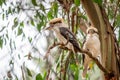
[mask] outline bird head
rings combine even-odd
[[[91,34],[98,33],[98,30],[94,27],[90,26],[90,28],[89,26],[86,32],[88,33],[86,34]]]
[[[51,20],[50,20],[49,24],[50,26],[46,28],[46,30],[50,30],[56,27],[62,27],[63,21],[63,19],[61,18],[55,18]]]

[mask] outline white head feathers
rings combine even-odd
[[[87,28],[86,33],[90,32],[89,31],[89,30],[93,30],[98,33],[98,32],[97,28],[91,26]]]

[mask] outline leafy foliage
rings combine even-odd
[[[3,44],[3,40],[0,36],[0,48],[2,48]]]
[[[37,4],[36,0],[31,0],[32,4],[35,6],[37,6]]]
[[[81,19],[82,20],[86,22],[88,21],[86,14],[84,10],[81,6],[80,0],[76,0],[67,2],[66,0],[56,0],[52,1],[40,0],[25,0],[27,1],[21,0],[15,0],[14,2],[9,0],[0,0],[0,4],[1,8],[0,13],[0,17],[2,21],[0,25],[0,46],[2,55],[4,51],[8,54],[10,58],[10,62],[9,67],[14,79],[20,79],[25,77],[25,78],[33,80],[34,77],[37,80],[44,80],[49,76],[54,75],[56,79],[68,79],[72,76],[76,80],[82,79],[81,78],[82,69],[83,71],[82,56],[78,54],[76,58],[72,52],[69,56],[68,51],[64,50],[57,50],[56,53],[54,50],[50,53],[52,57],[51,60],[45,61],[41,58],[43,58],[43,54],[42,53],[47,51],[47,49],[46,44],[48,47],[48,43],[52,43],[52,40],[55,41],[53,38],[48,38],[48,36],[52,37],[52,34],[45,36],[45,31],[42,35],[42,33],[48,22],[50,20],[57,17],[63,17],[67,23],[68,23],[70,28],[75,34],[80,43],[81,47],[83,42],[84,36],[85,34],[79,28]],[[117,34],[117,41],[120,46],[120,11],[117,11],[120,9],[120,5],[118,3],[116,7],[117,0],[114,3],[114,0],[109,0],[111,1],[106,2],[103,0],[93,0],[93,2],[94,2],[105,8],[108,18],[111,23]],[[27,71],[28,77],[25,75],[19,76],[18,74],[25,74],[26,71],[23,70],[23,73],[20,69],[21,73],[15,73],[17,72],[14,68],[14,66],[20,68],[19,66],[23,66],[23,63],[25,63],[27,67]],[[32,66],[36,66],[35,70],[33,71],[30,67]],[[86,76],[88,80],[91,74],[87,74]],[[5,79],[9,79],[8,76],[5,76],[6,74],[3,76]],[[68,9],[64,9],[67,8],[71,11],[65,11]],[[36,46],[42,46],[45,48],[38,47]],[[79,64],[77,64],[76,60],[78,60]],[[34,73],[33,75],[31,71],[35,72]],[[53,57],[52,53],[55,53]],[[29,64],[30,61],[32,65]],[[111,4],[115,4],[116,5],[111,5]],[[40,73],[37,72],[40,71]]]
[[[101,6],[103,1],[104,0],[92,0],[97,3]]]
[[[36,80],[44,80],[41,75],[40,72],[38,75],[37,73]]]
[[[0,0],[0,5],[1,7],[4,2],[5,4],[5,0]]]
[[[32,75],[31,71],[27,68],[27,72],[30,77],[32,77]]]
[[[80,5],[80,0],[74,0],[75,5],[78,6]]]

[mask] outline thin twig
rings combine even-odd
[[[110,75],[111,74],[108,70],[104,68],[97,58],[93,57],[91,53],[92,52],[90,52],[86,50],[80,49],[80,51],[78,52],[88,55],[97,65],[105,74]],[[55,43],[51,46],[50,46],[44,58],[44,59],[48,57],[49,54],[51,49],[59,45],[62,47],[64,48],[62,49],[66,48],[65,49],[67,48],[63,46],[66,46],[62,43]],[[68,50],[72,51],[73,50],[67,49]]]
[[[50,70],[49,68],[48,70],[48,74],[47,72],[46,80],[49,80]]]
[[[114,14],[114,18],[113,27],[115,26],[115,21],[117,13],[119,6],[120,1],[118,0],[118,3],[117,1],[116,6]],[[115,29],[114,30],[115,32]]]
[[[48,49],[44,57],[45,60],[48,56],[49,56],[50,50],[57,46],[61,45],[62,46],[65,44],[61,43],[55,43],[54,41],[54,44],[48,48]]]
[[[23,71],[23,67],[21,66],[22,75],[22,79],[25,80],[24,72]]]
[[[105,74],[110,74],[110,72],[108,70],[104,68],[97,58],[93,57],[91,53],[92,52],[90,52],[86,50],[80,49],[80,52],[85,54],[89,56],[97,65]]]
[[[66,80],[67,69],[69,64],[69,60],[71,51],[70,51],[66,59],[65,64],[65,69],[64,73],[63,80]]]

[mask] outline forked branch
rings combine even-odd
[[[102,66],[102,65],[98,60],[98,59],[92,56],[91,52],[90,52],[86,50],[80,49],[80,53],[83,53],[89,56],[97,65],[105,74],[110,75],[111,75],[111,72],[110,72]],[[65,44],[61,43],[54,43],[53,45],[49,47],[47,52],[44,58],[44,59],[48,57],[51,49],[55,47],[60,45],[63,49],[66,49],[71,51],[73,51],[65,47]]]

